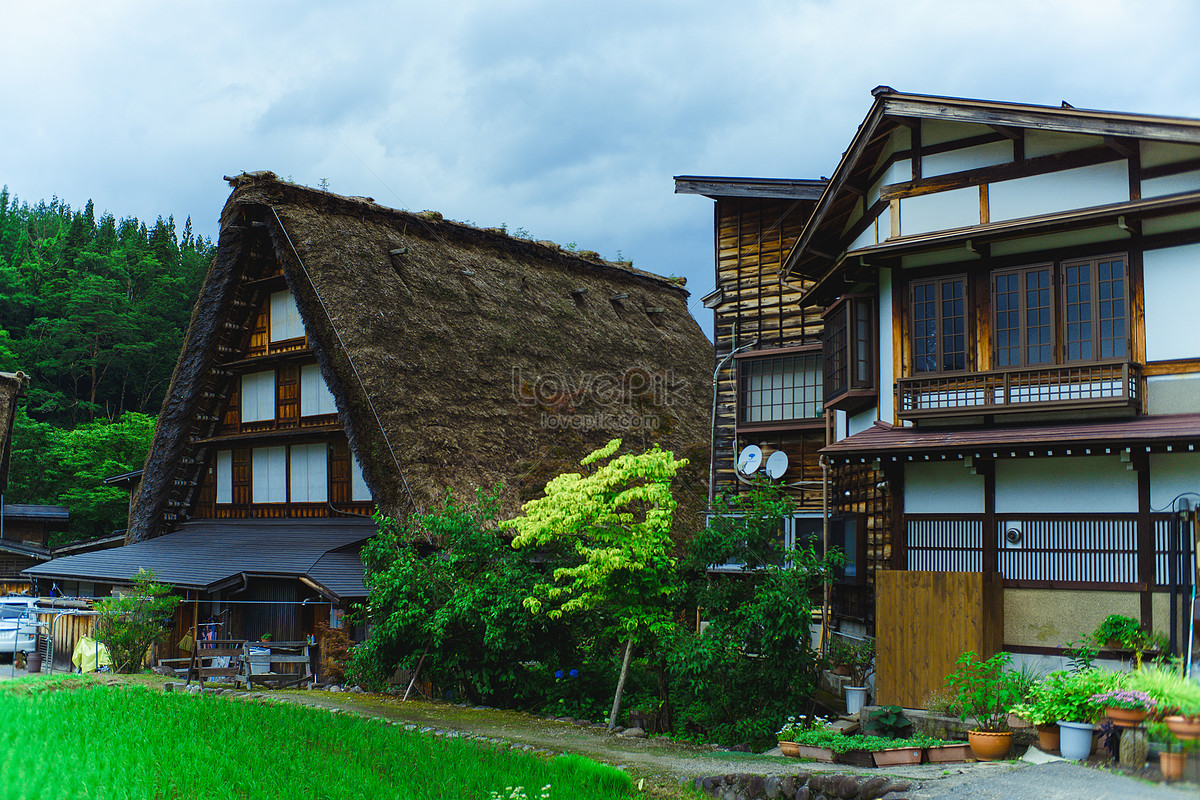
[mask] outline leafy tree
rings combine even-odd
[[[354,649],[349,673],[358,681],[375,687],[384,683],[397,669],[418,670],[443,688],[454,689],[476,701],[487,701],[494,704],[528,702],[545,688],[530,685],[537,675],[521,663],[553,661],[557,653],[571,638],[561,625],[532,617],[522,605],[530,586],[543,579],[532,553],[515,551],[495,524],[499,494],[480,492],[473,503],[461,503],[448,498],[442,509],[401,520],[378,516],[379,533],[362,549],[369,600],[361,615],[371,625],[368,639]]]
[[[601,609],[611,612],[625,640],[625,652],[609,719],[610,727],[615,725],[633,648],[639,640],[663,635],[672,628],[669,598],[675,587],[669,530],[676,505],[670,486],[677,471],[688,464],[656,446],[644,453],[615,456],[622,442],[617,438],[582,460],[582,467],[612,458],[589,474],[565,473],[548,482],[543,497],[523,504],[523,516],[502,523],[502,527],[516,531],[513,548],[569,542],[579,562],[553,570],[554,584],[541,584],[524,602],[535,615],[544,611],[551,619]]]
[[[120,489],[102,484],[105,477],[140,468],[144,462],[153,434],[155,418],[129,411],[114,423],[102,419],[65,430],[32,419],[19,407],[14,422],[14,441],[8,498],[19,497],[22,502],[66,505],[71,511],[70,529],[65,533],[52,534],[50,545],[55,546],[72,540],[102,536],[124,528],[128,513],[128,494]]]
[[[118,596],[98,600],[95,606],[97,611],[96,638],[108,648],[114,670],[119,673],[140,672],[149,647],[164,640],[168,631],[167,627],[180,601],[179,597],[170,594],[171,587],[155,582],[155,573],[140,568],[129,591]]]
[[[837,552],[821,558],[811,545],[800,544],[792,550],[783,551],[783,524],[793,511],[791,500],[776,486],[762,482],[747,493],[724,499],[729,512],[718,516],[692,539],[690,550],[680,565],[688,604],[703,608],[709,623],[704,633],[678,632],[669,657],[672,692],[678,707],[677,719],[710,739],[730,744],[768,741],[788,714],[795,714],[815,691],[818,659],[810,644],[811,613],[818,605],[821,587],[830,579],[833,567],[845,561]],[[733,562],[742,565],[737,574],[711,575],[708,566]]]

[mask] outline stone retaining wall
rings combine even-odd
[[[865,776],[844,774],[799,772],[791,775],[730,774],[695,778],[692,784],[697,791],[720,800],[858,800],[906,800],[908,792],[917,787],[910,782],[883,776]]]

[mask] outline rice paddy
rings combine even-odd
[[[0,686],[0,798],[32,796],[87,800],[144,800],[148,798],[372,798],[508,798],[516,790],[530,797],[602,799],[624,797],[632,792],[630,777],[616,769],[572,754],[548,759],[463,739],[443,739],[410,731],[384,722],[285,704],[241,701],[231,697],[160,692],[140,687],[119,687],[33,679]]]

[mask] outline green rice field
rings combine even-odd
[[[0,685],[0,798],[35,797],[96,800],[145,800],[152,798],[326,798],[339,800],[389,798],[543,798],[620,798],[632,793],[630,777],[616,769],[572,754],[546,759],[465,740],[447,740],[408,731],[385,722],[279,703],[244,701],[225,696],[166,693],[141,687],[110,687],[79,681],[29,678]]]

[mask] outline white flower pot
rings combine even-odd
[[[1091,752],[1093,740],[1094,725],[1089,723],[1058,720],[1060,732],[1060,751],[1063,758],[1086,762]]]
[[[848,715],[857,714],[866,703],[867,692],[869,687],[855,687],[847,686],[845,689],[845,696]]]

